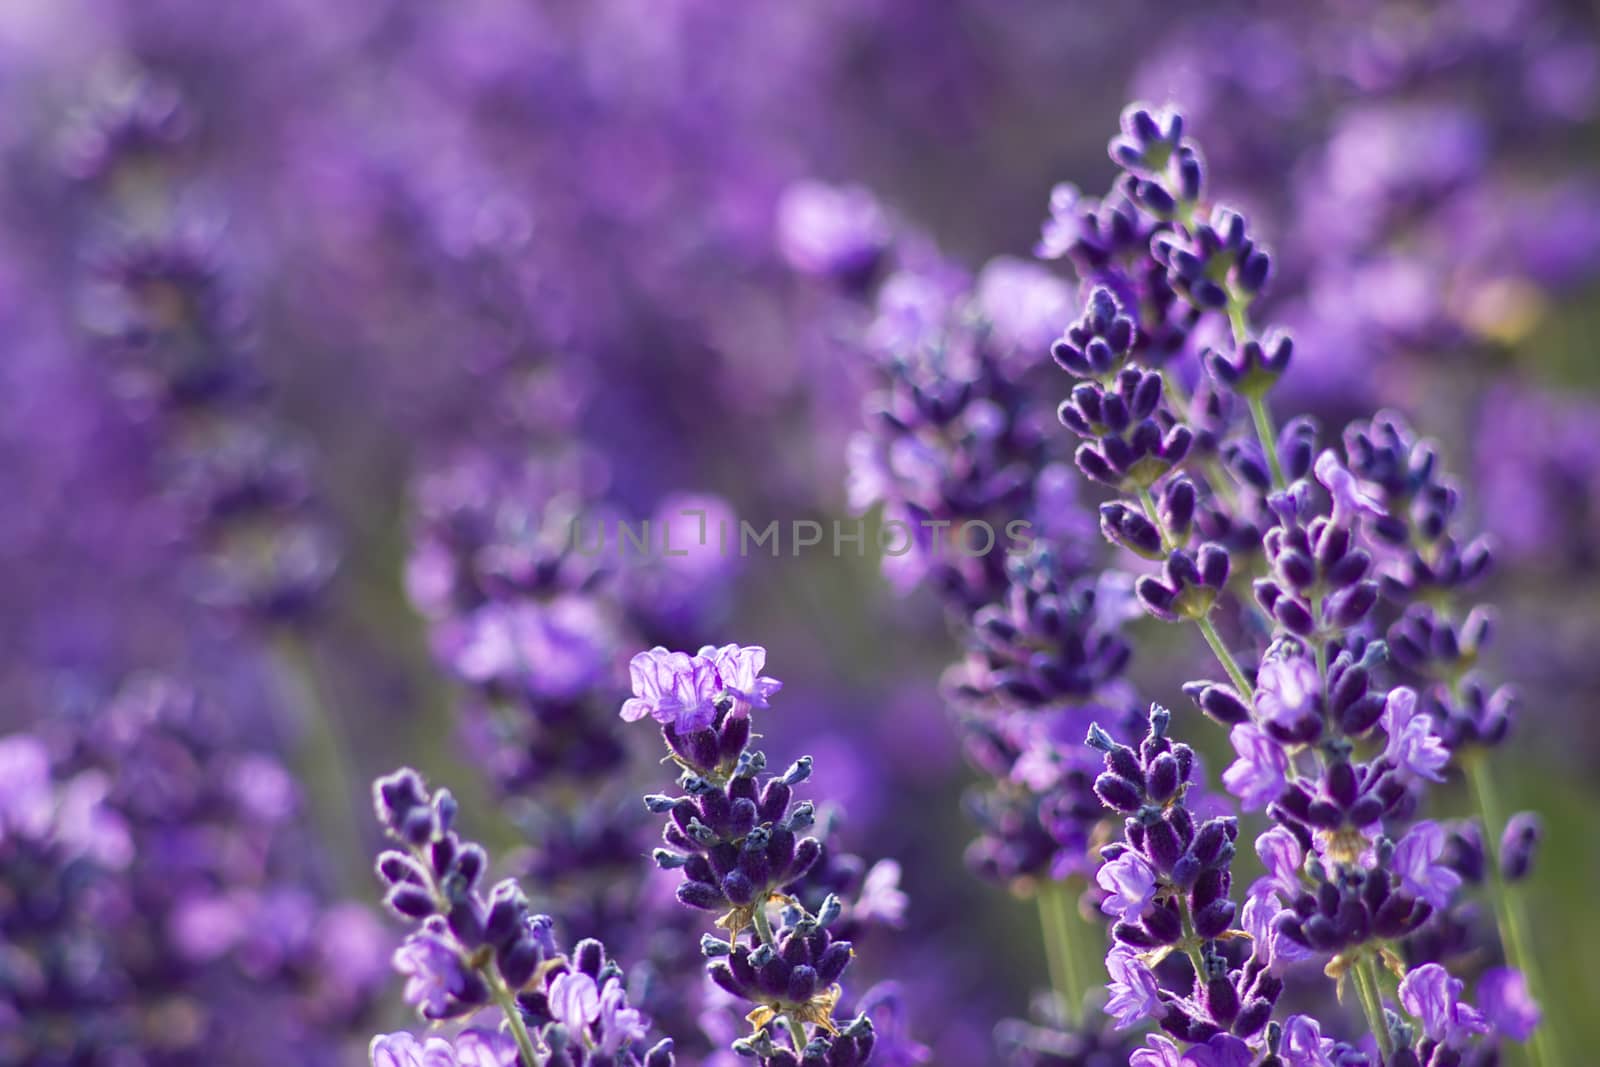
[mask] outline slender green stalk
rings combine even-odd
[[[324,695],[311,644],[299,634],[280,634],[273,647],[282,672],[295,688],[305,727],[296,760],[319,823],[325,826],[334,842],[340,876],[347,889],[362,886],[368,880],[366,854],[352,799],[355,795],[348,751]]]
[[[1197,625],[1214,654],[1234,685],[1246,700],[1253,700],[1254,689],[1235,659],[1222,640],[1215,627],[1208,618],[1197,619]]]
[[[1157,529],[1160,535],[1163,548],[1168,552],[1173,551],[1177,546],[1161,520],[1156,503],[1148,488],[1140,487],[1137,491],[1140,502],[1146,516]]]
[[[776,948],[775,938],[771,927],[769,918],[766,913],[765,901],[760,901],[753,910],[752,918],[758,935],[762,943],[770,947]]]
[[[808,1043],[802,1024],[791,1016],[785,1014],[783,1018],[793,1044],[796,1055],[800,1055],[806,1047]]]
[[[486,976],[497,1004],[505,1016],[525,1067],[539,1067],[540,1063],[536,1053],[533,1041],[514,996],[502,978],[490,968],[485,968]]]
[[[1073,934],[1074,917],[1070,913],[1071,895],[1063,883],[1049,882],[1040,889],[1037,896],[1044,936],[1046,956],[1052,988],[1062,1005],[1065,1021],[1075,1025],[1081,1016],[1087,989],[1078,965],[1079,955]]]
[[[1394,1054],[1394,1045],[1383,1010],[1379,983],[1373,969],[1371,958],[1364,957],[1354,964],[1351,970],[1368,1023],[1386,1061]]]
[[[1253,393],[1248,398],[1248,405],[1261,447],[1268,461],[1274,486],[1278,489],[1283,489],[1287,484],[1278,453],[1276,433],[1271,416],[1263,396]]]
[[[1186,894],[1180,892],[1177,897],[1183,937],[1183,945],[1196,977],[1196,990],[1204,985],[1207,976],[1199,939],[1192,921]]]
[[[1500,865],[1498,835],[1503,829],[1500,806],[1491,775],[1481,753],[1471,753],[1462,762],[1464,773],[1473,793],[1483,830],[1483,839],[1489,876],[1489,891],[1507,963],[1521,971],[1531,997],[1542,1005],[1541,994],[1542,983],[1530,946],[1531,940],[1520,900],[1508,890]],[[1547,1025],[1537,1026],[1525,1048],[1529,1063],[1534,1067],[1541,1067],[1556,1062],[1548,1048]]]

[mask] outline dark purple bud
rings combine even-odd
[[[1375,582],[1365,581],[1330,595],[1323,611],[1333,626],[1340,629],[1351,628],[1365,618],[1375,605],[1378,597],[1378,587]]]
[[[1160,580],[1149,574],[1139,579],[1135,587],[1137,598],[1148,613],[1165,621],[1177,621],[1177,613],[1173,610],[1177,595],[1176,591],[1163,584]]]
[[[1198,566],[1201,582],[1205,585],[1215,589],[1221,589],[1226,583],[1230,568],[1230,559],[1227,550],[1221,545],[1209,542],[1200,546],[1198,553]]]
[[[1208,939],[1218,937],[1229,928],[1233,920],[1236,909],[1232,901],[1222,899],[1213,902],[1194,914],[1194,924],[1196,932],[1200,937]]]
[[[1197,494],[1194,484],[1186,477],[1179,477],[1168,482],[1164,491],[1160,512],[1162,520],[1168,529],[1181,538],[1186,534],[1194,518],[1197,499]]]
[[[1084,444],[1075,452],[1075,461],[1080,470],[1092,480],[1113,487],[1120,487],[1121,477],[1094,446],[1090,444]]]
[[[1129,814],[1136,812],[1143,806],[1144,800],[1140,791],[1134,783],[1116,774],[1108,772],[1099,776],[1095,782],[1095,792],[1106,805],[1114,810]]]
[[[698,881],[686,881],[677,887],[676,894],[678,900],[687,906],[703,910],[719,910],[725,906],[725,901],[716,886]]]
[[[409,883],[401,883],[389,891],[384,902],[393,910],[404,918],[421,919],[436,914],[436,902],[431,893],[423,887]]]
[[[1525,877],[1532,868],[1543,833],[1542,823],[1537,815],[1531,812],[1522,812],[1515,815],[1508,821],[1502,837],[1500,862],[1502,874],[1507,882],[1516,882]]]
[[[1179,769],[1176,759],[1169,753],[1158,756],[1150,765],[1146,779],[1147,793],[1154,802],[1164,804],[1175,795],[1179,785]]]
[[[837,941],[830,944],[817,961],[816,968],[819,983],[824,986],[830,985],[839,979],[850,962],[852,947],[849,941]]]
[[[1141,924],[1154,944],[1172,944],[1183,937],[1182,919],[1174,904],[1163,905],[1155,904],[1146,909],[1141,918]]]
[[[1284,596],[1276,600],[1271,610],[1273,616],[1287,631],[1302,637],[1309,636],[1316,628],[1309,608],[1295,597]]]
[[[1375,726],[1381,717],[1384,707],[1384,700],[1375,693],[1368,693],[1339,712],[1339,721],[1344,732],[1349,736],[1358,737],[1363,735]]]

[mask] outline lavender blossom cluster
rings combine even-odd
[[[1203,159],[1176,112],[1131,106],[1110,152],[1124,173],[1105,200],[1056,199],[1047,231],[1049,250],[1070,262],[1089,289],[1084,314],[1051,349],[1058,365],[1077,381],[1059,417],[1078,438],[1077,467],[1114,494],[1099,510],[1105,537],[1150,566],[1134,585],[1140,605],[1154,618],[1199,629],[1225,675],[1184,685],[1197,711],[1227,728],[1236,759],[1220,777],[1244,812],[1264,811],[1273,824],[1254,844],[1268,873],[1249,888],[1242,911],[1232,898],[1229,871],[1239,831],[1235,817],[1198,820],[1185,803],[1196,757],[1170,738],[1172,713],[1153,707],[1146,736],[1134,747],[1092,728],[1088,743],[1105,754],[1095,793],[1126,820],[1124,840],[1101,848],[1101,910],[1113,918],[1109,1009],[1122,1027],[1153,1018],[1164,1031],[1133,1062],[1458,1064],[1492,1059],[1502,1041],[1524,1041],[1540,1057],[1538,1020],[1518,905],[1504,884],[1526,874],[1538,821],[1526,813],[1503,824],[1491,800],[1492,753],[1514,719],[1515,695],[1484,680],[1476,665],[1492,634],[1492,614],[1469,599],[1494,560],[1486,541],[1462,527],[1460,488],[1442,471],[1436,450],[1391,412],[1348,426],[1342,448],[1320,449],[1317,422],[1301,415],[1276,430],[1268,401],[1296,352],[1288,335],[1254,328],[1249,311],[1271,278],[1273,262],[1241,214],[1207,195]],[[1361,1005],[1370,1034],[1358,1040],[1339,1010],[1276,1016],[1285,981],[1312,962]],[[1479,818],[1457,831],[1429,817],[1429,790],[1456,770],[1477,789]],[[1489,871],[1499,928],[1485,932],[1457,915],[1466,881]],[[1474,841],[1476,848],[1450,848],[1452,834]],[[1189,371],[1171,356],[1194,353]],[[1162,967],[1181,953],[1189,968]]]

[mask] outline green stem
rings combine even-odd
[[[1223,668],[1242,697],[1249,701],[1253,701],[1254,689],[1231,653],[1223,642],[1215,627],[1208,618],[1202,618],[1197,621],[1197,626]]]
[[[802,1054],[808,1043],[802,1024],[786,1013],[783,1017],[797,1056]]]
[[[367,879],[367,851],[357,822],[352,798],[356,795],[349,772],[350,764],[347,748],[323,694],[312,646],[300,634],[281,634],[274,646],[283,673],[298,690],[296,702],[303,712],[304,735],[300,740],[296,761],[313,809],[335,842],[341,879],[347,888],[364,884]]]
[[[771,928],[770,921],[766,913],[765,901],[760,901],[752,911],[752,919],[759,937],[763,944],[776,949],[775,939]]]
[[[1044,935],[1046,956],[1052,988],[1063,1007],[1064,1019],[1075,1026],[1083,1009],[1086,991],[1077,963],[1072,927],[1074,918],[1069,912],[1071,895],[1063,883],[1049,882],[1040,889],[1037,898]]]
[[[1227,314],[1231,330],[1236,346],[1241,346],[1247,342],[1250,334],[1248,322],[1247,306],[1244,301],[1230,297],[1227,306]]]
[[[1531,941],[1520,901],[1509,892],[1500,865],[1498,836],[1502,829],[1499,803],[1492,778],[1481,754],[1472,752],[1462,762],[1464,774],[1472,790],[1483,827],[1483,840],[1489,876],[1489,891],[1507,963],[1522,973],[1530,997],[1541,1004],[1541,982],[1529,948]],[[1535,1028],[1526,1049],[1531,1067],[1541,1067],[1554,1061],[1547,1048],[1547,1026],[1541,1025]]]
[[[513,994],[502,978],[490,969],[486,967],[490,987],[496,1002],[505,1016],[519,1051],[520,1057],[525,1067],[539,1067],[540,1062],[537,1057],[532,1039]]]
[[[1352,971],[1366,1018],[1385,1060],[1389,1060],[1394,1052],[1394,1045],[1383,1010],[1380,989],[1370,958],[1364,957],[1353,966]]]
[[[1287,484],[1278,453],[1276,442],[1276,433],[1264,397],[1253,393],[1248,398],[1248,405],[1260,444],[1269,464],[1275,489],[1283,489]]]
[[[1183,935],[1183,945],[1196,975],[1196,989],[1202,988],[1206,981],[1205,965],[1199,939],[1192,921],[1186,895],[1180,893],[1177,898]]]
[[[1164,550],[1171,553],[1177,546],[1162,522],[1156,503],[1148,488],[1141,487],[1137,490],[1138,498],[1146,516],[1159,532]]]

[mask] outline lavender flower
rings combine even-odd
[[[512,1067],[517,1061],[516,1045],[508,1035],[480,1029],[466,1029],[453,1039],[432,1036],[422,1040],[404,1031],[373,1037],[368,1054],[372,1067]]]
[[[1454,531],[1461,493],[1438,469],[1433,450],[1388,414],[1346,431],[1344,454],[1316,451],[1316,424],[1301,418],[1277,433],[1266,399],[1289,368],[1293,345],[1282,333],[1258,339],[1248,312],[1264,291],[1273,266],[1240,213],[1204,201],[1205,171],[1177,116],[1133,106],[1112,146],[1129,212],[1144,219],[1115,232],[1150,236],[1121,250],[1147,277],[1164,271],[1167,289],[1131,285],[1116,275],[1090,291],[1083,315],[1053,347],[1057,364],[1078,381],[1058,415],[1084,441],[1075,457],[1083,474],[1121,494],[1100,510],[1106,540],[1163,567],[1135,585],[1143,609],[1159,620],[1195,623],[1227,674],[1227,682],[1199,680],[1184,687],[1201,711],[1229,727],[1237,758],[1222,779],[1247,809],[1263,808],[1282,828],[1259,843],[1270,874],[1251,888],[1243,918],[1254,944],[1241,970],[1210,942],[1230,932],[1236,908],[1226,896],[1233,835],[1187,818],[1183,798],[1193,754],[1167,740],[1168,713],[1152,712],[1149,735],[1138,751],[1091,730],[1089,745],[1107,754],[1096,791],[1108,807],[1129,815],[1126,843],[1107,846],[1099,878],[1117,941],[1150,950],[1153,961],[1180,947],[1190,956],[1194,995],[1163,991],[1162,1027],[1193,1047],[1184,1057],[1230,1055],[1208,1044],[1216,1034],[1265,1035],[1278,1056],[1284,1031],[1267,1027],[1284,968],[1309,955],[1331,955],[1325,973],[1342,983],[1352,975],[1381,1053],[1427,1061],[1437,1046],[1464,1047],[1490,1028],[1458,1001],[1462,983],[1437,962],[1406,967],[1390,946],[1453,907],[1464,879],[1447,861],[1445,831],[1433,821],[1415,821],[1425,783],[1440,781],[1458,746],[1502,736],[1480,688],[1462,686],[1492,629],[1485,611],[1460,620],[1434,606],[1481,580],[1491,559],[1487,547]],[[1213,391],[1186,398],[1171,362],[1213,323],[1231,335],[1231,349],[1198,352]],[[1106,269],[1085,225],[1065,227],[1054,204],[1048,252],[1062,254],[1090,281]],[[1402,977],[1402,1007],[1420,1022],[1425,1044],[1411,1049],[1412,1030],[1384,1015],[1374,963]],[[1312,1064],[1342,1053],[1306,1023],[1283,1056]],[[1385,687],[1378,672],[1389,659],[1430,684],[1424,701],[1410,687]],[[1235,608],[1229,583],[1238,560],[1259,571],[1250,583],[1254,603]],[[1404,609],[1380,643],[1380,595]],[[1256,644],[1250,671],[1229,648],[1229,638]],[[1381,728],[1382,753],[1357,759],[1358,744]],[[1138,344],[1147,323],[1163,335],[1152,349]],[[1117,995],[1129,1000],[1126,960],[1119,962]],[[1172,294],[1193,310],[1183,321],[1170,316]],[[1226,633],[1215,624],[1241,610],[1249,617]],[[1254,441],[1231,429],[1246,412]],[[1177,1045],[1148,1052],[1177,1061]]]
[[[559,953],[550,917],[534,914],[520,887],[510,878],[496,884],[485,897],[481,887],[489,860],[481,845],[463,840],[453,829],[458,807],[447,789],[431,793],[415,770],[403,769],[378,780],[373,787],[375,809],[387,835],[400,847],[380,854],[376,871],[388,888],[385,902],[394,913],[418,925],[395,955],[395,968],[407,978],[405,996],[426,1020],[469,1019],[492,1006],[501,1011],[523,1062],[542,1065],[603,1063],[671,1067],[673,1043],[666,1039],[647,1049],[649,1025],[643,1014],[629,1005],[618,971],[597,941],[581,941],[568,956]],[[375,1040],[372,1055],[408,1056],[417,1046],[399,1034]],[[474,1047],[471,1056],[499,1056],[499,1042]],[[552,1055],[538,1058],[533,1036]]]
[[[632,722],[649,715],[660,723],[670,756],[684,771],[679,783],[687,796],[651,795],[644,799],[648,810],[670,817],[654,861],[664,869],[684,872],[676,897],[688,907],[722,913],[716,924],[727,932],[727,941],[708,935],[701,940],[709,977],[726,993],[755,1005],[749,1016],[756,1033],[733,1043],[733,1050],[779,1067],[815,1058],[833,1067],[865,1065],[876,1041],[871,1019],[863,1013],[841,1026],[833,1018],[842,996],[841,978],[853,955],[851,944],[830,932],[846,912],[841,898],[830,893],[810,912],[799,901],[800,885],[823,856],[819,840],[801,835],[816,819],[812,803],[793,800],[793,787],[810,778],[813,762],[806,756],[779,774],[765,774],[766,755],[751,749],[751,710],[764,709],[782,683],[759,674],[765,663],[765,649],[727,645],[705,648],[693,656],[656,649],[633,658],[636,697],[624,704],[621,715]],[[782,1023],[788,1046],[774,1042],[768,1025]],[[781,903],[780,923],[774,927],[768,909]]]

